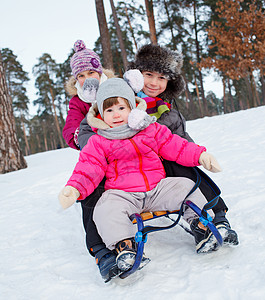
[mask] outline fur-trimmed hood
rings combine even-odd
[[[141,71],[148,71],[155,72],[163,74],[168,77],[168,82],[166,90],[161,94],[157,96],[170,103],[180,95],[184,91],[185,83],[183,78],[181,74],[181,70],[183,63],[183,59],[181,53],[169,49],[158,45],[149,44],[141,47],[137,52],[135,56],[135,60],[128,65],[128,70],[133,69],[137,69]]]
[[[77,80],[76,80],[74,76],[71,76],[69,80],[65,83],[65,89],[69,96],[73,97],[73,96],[77,95],[77,88],[75,86]],[[116,77],[113,71],[109,69],[103,69],[103,74],[105,74],[106,75],[108,79]]]
[[[94,128],[101,129],[105,130],[110,128],[110,126],[105,123],[102,119],[97,117],[99,114],[98,108],[96,103],[92,105],[92,106],[87,114],[87,121],[90,126]],[[135,97],[136,105],[137,105],[137,109],[141,110],[146,111],[147,107],[145,100],[138,97]]]

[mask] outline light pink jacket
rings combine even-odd
[[[157,123],[153,123],[130,139],[120,140],[110,140],[98,135],[94,135],[89,139],[87,144],[80,153],[79,160],[67,184],[76,188],[80,193],[79,201],[90,195],[106,175],[105,189],[119,189],[128,192],[144,192],[153,189],[161,179],[165,178],[165,172],[160,158],[175,161],[179,164],[186,166],[192,167],[200,165],[198,161],[201,153],[206,150],[206,148],[186,140],[177,135],[172,134],[170,130],[165,126]]]

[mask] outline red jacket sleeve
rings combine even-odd
[[[72,148],[80,150],[79,149],[74,140],[74,136],[76,131],[79,127],[81,122],[85,117],[91,105],[80,100],[78,96],[74,96],[70,101],[69,103],[69,107],[68,114],[67,116],[65,125],[62,133],[63,137],[68,145]]]

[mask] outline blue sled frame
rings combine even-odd
[[[172,224],[168,226],[164,227],[144,226],[144,222],[140,214],[134,214],[130,216],[131,221],[136,221],[138,230],[135,236],[135,240],[137,244],[137,252],[134,264],[129,270],[121,274],[119,277],[123,279],[134,273],[139,267],[143,257],[144,245],[147,240],[147,234],[152,232],[169,229],[175,226],[179,221],[182,215],[184,205],[189,206],[199,217],[204,226],[208,227],[216,238],[220,246],[224,245],[223,244],[223,240],[218,230],[213,223],[211,218],[207,212],[210,209],[215,206],[218,201],[221,192],[214,182],[204,173],[198,168],[193,168],[197,175],[197,181],[192,189],[189,194],[185,198],[179,211],[168,212],[162,216],[167,216],[170,214],[178,214],[177,220]],[[209,184],[216,192],[216,196],[213,200],[206,204],[202,210],[196,205],[192,202],[186,199],[200,184],[202,176],[207,180]],[[157,218],[155,215],[153,218]]]
[[[129,218],[133,221],[135,219],[137,223],[137,226],[138,230],[135,236],[135,240],[137,244],[137,252],[134,264],[131,269],[121,274],[119,277],[123,279],[134,273],[139,267],[142,260],[144,248],[144,244],[146,243],[147,239],[147,233],[143,233],[145,229],[150,227],[144,226],[144,222],[140,214],[134,214]],[[222,237],[220,234],[218,230],[212,222],[209,219],[206,225],[212,232],[216,238],[221,247],[223,243],[223,241]],[[185,205],[187,205],[197,213],[199,217],[202,217],[201,211],[199,207],[192,202],[190,201],[186,201]],[[166,229],[169,229],[167,228],[161,227],[160,229],[152,230],[155,231]],[[166,216],[170,214],[170,211],[168,214],[162,216]],[[176,211],[172,213],[176,214]]]

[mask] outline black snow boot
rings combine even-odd
[[[229,223],[227,222],[222,222],[214,225],[216,226],[216,227],[220,233],[223,239],[223,244],[225,245],[229,245],[233,246],[234,245],[238,245],[239,243],[237,233],[232,229],[231,228]]]
[[[118,268],[124,272],[128,270],[133,266],[137,252],[137,245],[134,239],[130,238],[119,242],[116,245],[117,258],[116,259]],[[148,258],[143,254],[142,260],[140,265],[138,269],[140,269],[144,267],[149,261],[150,263],[150,259]]]
[[[110,250],[103,245],[99,244],[101,245],[97,245],[91,249],[95,255],[96,262],[98,266],[101,275],[103,279],[106,283],[110,281],[112,279],[120,275],[122,272],[118,267],[116,261],[116,254],[115,252]]]
[[[199,218],[195,219],[194,219],[190,225],[191,230],[194,236],[196,245],[196,249],[197,253],[207,253],[218,250],[219,246],[219,244],[212,232],[200,222]],[[236,232],[232,230],[228,221],[224,221],[214,225],[216,226],[216,227],[220,233],[223,239],[223,245],[238,245],[238,238]]]

